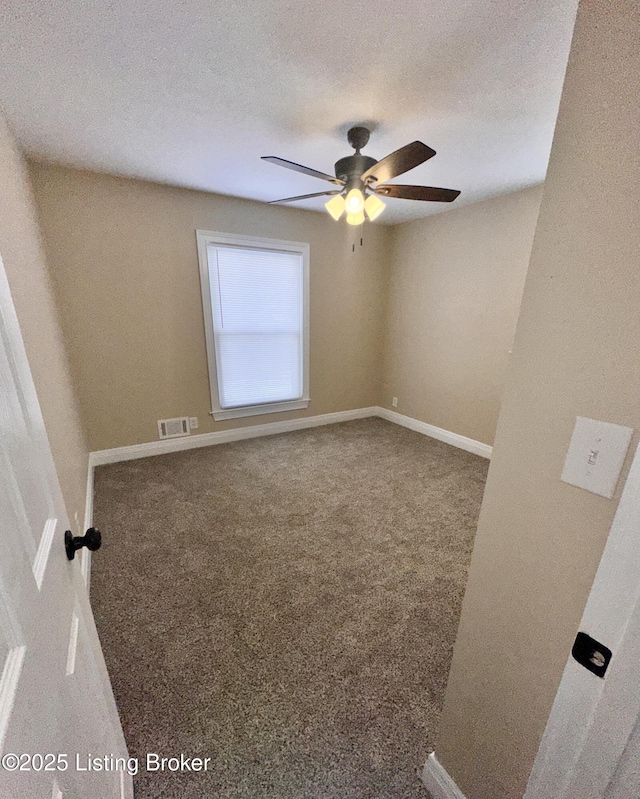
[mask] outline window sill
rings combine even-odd
[[[307,408],[310,400],[306,399],[296,400],[252,406],[248,406],[212,411],[211,414],[216,421],[238,418],[257,415],[262,415],[287,411]]]

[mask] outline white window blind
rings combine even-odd
[[[213,326],[218,393],[221,410],[296,400],[304,396],[304,313],[303,258],[301,253],[214,244],[208,243],[207,257]]]

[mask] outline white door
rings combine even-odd
[[[133,796],[131,775],[122,770],[127,752],[78,560],[68,561],[64,547],[64,532],[69,525],[4,270],[0,259],[0,796],[4,799],[116,799]],[[97,770],[96,757],[102,761]]]
[[[580,625],[580,630],[607,647],[613,654],[603,677],[596,676],[570,657],[565,668],[525,794],[525,799],[638,799],[640,794],[640,448],[638,446]]]
[[[605,799],[636,799],[640,793],[640,720],[636,726],[630,738],[624,753],[619,762],[616,770],[607,788]]]

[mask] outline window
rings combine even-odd
[[[213,417],[218,420],[308,407],[308,244],[201,231],[197,231],[198,248]]]

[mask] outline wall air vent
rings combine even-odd
[[[162,439],[178,437],[190,435],[189,417],[182,417],[176,418],[162,420],[158,420],[158,426],[159,438]]]

